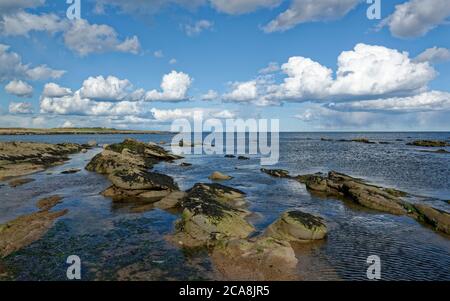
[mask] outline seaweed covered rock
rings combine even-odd
[[[306,185],[307,189],[313,193],[317,193],[328,196],[347,199],[352,201],[367,208],[397,215],[407,215],[423,223],[431,225],[438,231],[446,233],[450,233],[450,218],[448,213],[424,204],[412,204],[402,199],[409,195],[405,192],[390,188],[384,188],[368,184],[363,180],[351,177],[346,175],[331,171],[327,176],[320,174],[297,176],[296,180]]]
[[[173,191],[175,190],[179,190],[173,179],[169,176],[159,173],[149,172],[139,169],[133,168],[128,169],[124,169],[115,171],[108,176],[108,178],[112,183],[112,184],[118,188],[126,190],[169,190]]]
[[[450,144],[445,141],[433,140],[417,140],[406,144],[411,146],[428,147],[442,147],[449,146]]]
[[[354,178],[349,176],[332,171],[326,176],[320,174],[300,176],[296,177],[297,180],[305,184],[310,191],[317,192],[336,197],[344,197],[365,207],[372,209],[399,215],[408,213],[404,203],[399,197],[399,195],[403,195],[398,190],[386,189],[365,183],[363,180]]]
[[[162,161],[171,161],[176,160],[182,158],[182,157],[172,154],[167,151],[162,147],[154,143],[146,143],[138,141],[137,140],[128,138],[123,141],[123,142],[106,146],[104,150],[109,150],[113,151],[117,153],[122,153],[123,149],[127,149],[133,154],[140,155],[147,159],[153,159],[157,162]]]
[[[0,142],[0,180],[11,177],[15,177],[27,175],[36,172],[41,171],[49,167],[63,163],[69,159],[68,155],[80,152],[83,147],[78,144],[69,143],[57,144],[26,142]]]
[[[327,231],[327,227],[324,221],[321,217],[316,216],[296,210],[297,211],[290,211],[286,212],[276,221],[266,229],[265,236],[271,237],[279,240],[291,242],[292,241],[302,241],[317,240],[325,238]]]
[[[234,189],[222,185],[214,184],[196,184],[194,187],[187,191],[187,195],[182,199],[181,204],[183,211],[181,218],[176,225],[177,231],[173,238],[174,241],[185,246],[201,246],[215,244],[216,242],[235,238],[246,238],[255,228],[244,219],[248,212],[230,205],[229,201],[235,200],[238,195],[243,196]]]
[[[103,192],[103,196],[112,197],[114,200],[121,201],[128,199],[156,202],[174,191],[179,191],[178,187],[172,178],[163,174],[148,171],[155,164],[162,161],[171,161],[181,158],[168,152],[156,144],[139,142],[133,139],[126,139],[121,143],[113,144],[105,146],[103,152],[95,156],[86,167],[87,170],[107,175],[113,185]]]
[[[297,278],[295,270],[298,262],[293,249],[288,242],[277,240],[270,237],[261,237],[252,240],[244,239],[237,239],[223,242],[217,245],[212,252],[212,260],[216,268],[226,279],[242,281],[246,281],[296,280]]]

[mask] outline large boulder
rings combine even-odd
[[[250,233],[254,231],[254,227],[245,220],[245,216],[249,215],[247,211],[234,207],[228,203],[229,199],[236,197],[237,193],[231,188],[220,185],[196,184],[193,188],[187,191],[187,195],[182,199],[181,204],[183,211],[181,218],[176,225],[177,233],[172,237],[175,242],[184,246],[199,246],[212,245],[218,242],[235,238],[246,238]]]
[[[170,153],[160,146],[154,143],[146,143],[140,142],[134,139],[125,139],[123,142],[115,144],[108,145],[105,149],[120,153],[125,149],[128,149],[131,153],[136,154],[142,156],[147,159],[152,159],[156,161],[156,162],[161,161],[171,161],[176,160],[182,158],[182,157],[175,155]]]

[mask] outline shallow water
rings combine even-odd
[[[177,216],[164,211],[143,207],[139,204],[116,205],[98,193],[110,185],[103,176],[83,170],[79,173],[64,175],[59,172],[71,168],[83,168],[100,149],[94,149],[85,154],[74,155],[69,163],[29,176],[37,180],[14,189],[6,185],[0,187],[0,224],[23,214],[35,211],[35,202],[45,196],[59,194],[65,198],[54,210],[69,208],[69,213],[58,220],[56,224],[42,239],[4,259],[0,263],[8,273],[7,279],[61,279],[65,279],[67,265],[65,261],[68,256],[74,254],[82,257],[83,279],[112,279],[163,280],[214,279],[218,278],[204,250],[187,252],[174,247],[163,238],[173,230],[173,224]],[[192,163],[192,167],[182,167],[177,164],[160,164],[154,169],[173,176],[182,189],[187,189],[197,182],[210,182],[207,178],[212,172],[217,170],[235,177],[224,184],[244,190],[248,195],[249,209],[255,213],[250,220],[261,231],[287,209],[296,208],[323,216],[329,227],[328,239],[322,243],[297,246],[296,251],[299,261],[299,275],[306,280],[348,279],[365,280],[368,255],[379,255],[382,263],[382,279],[387,280],[450,280],[450,239],[407,217],[399,217],[368,210],[339,200],[325,199],[310,195],[302,184],[289,180],[272,178],[260,171],[260,160],[256,155],[247,161],[225,158],[221,155],[188,155],[183,161]],[[373,183],[406,191],[419,196],[413,201],[426,202],[450,212],[450,206],[445,200],[450,200],[450,155],[420,152],[423,148],[406,146],[406,142],[417,139],[450,139],[450,133],[281,133],[280,138],[280,163],[270,168],[284,168],[296,175],[334,170],[365,179]],[[0,136],[0,140],[21,140],[57,143],[64,142],[84,143],[93,139],[102,144],[123,141],[124,135],[82,135],[52,136]],[[336,139],[349,139],[364,137],[374,141],[384,141],[392,144],[370,144],[321,141],[321,137]],[[170,141],[171,135],[126,135],[144,141]]]

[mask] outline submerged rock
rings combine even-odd
[[[250,158],[245,156],[238,156],[238,160],[250,160]]]
[[[0,142],[0,180],[11,177],[15,177],[22,176],[41,171],[49,167],[63,163],[69,159],[68,155],[79,152],[83,147],[78,144],[67,143],[59,144],[38,143],[30,142]]]
[[[34,213],[21,216],[0,226],[0,257],[4,258],[14,252],[23,248],[40,239],[53,225],[55,220],[68,213],[68,209],[56,212],[50,212],[50,209],[53,208],[56,204],[60,203],[61,199],[59,196],[54,196],[38,201],[37,205],[41,210]]]
[[[444,149],[441,149],[437,150],[422,150],[421,152],[433,153],[442,154],[449,154],[450,152]]]
[[[216,171],[209,176],[210,181],[211,180],[217,181],[226,180],[232,179],[232,177],[228,175],[226,175],[220,172]]]
[[[8,183],[10,187],[14,187],[13,188],[24,185],[31,182],[35,181],[34,179],[30,178],[20,178],[22,179],[17,179],[13,180]]]
[[[38,201],[36,205],[40,210],[49,210],[51,209],[58,204],[62,202],[62,197],[61,197],[57,195],[45,198],[44,198]]]
[[[441,147],[450,146],[450,144],[445,141],[433,140],[418,140],[408,143],[407,144],[407,145],[423,147]]]
[[[279,240],[291,242],[292,241],[306,241],[324,239],[327,233],[327,228],[324,220],[320,217],[306,213],[296,210],[298,211],[290,211],[286,212],[276,221],[266,229],[265,236],[274,238]]]
[[[78,169],[74,168],[72,169],[66,170],[61,172],[61,174],[72,174],[77,173],[81,171],[81,169]]]

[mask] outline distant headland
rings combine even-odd
[[[94,127],[90,128],[38,128],[0,128],[0,135],[85,135],[112,134],[164,134],[171,133],[166,131],[144,130],[124,130],[111,128]]]

